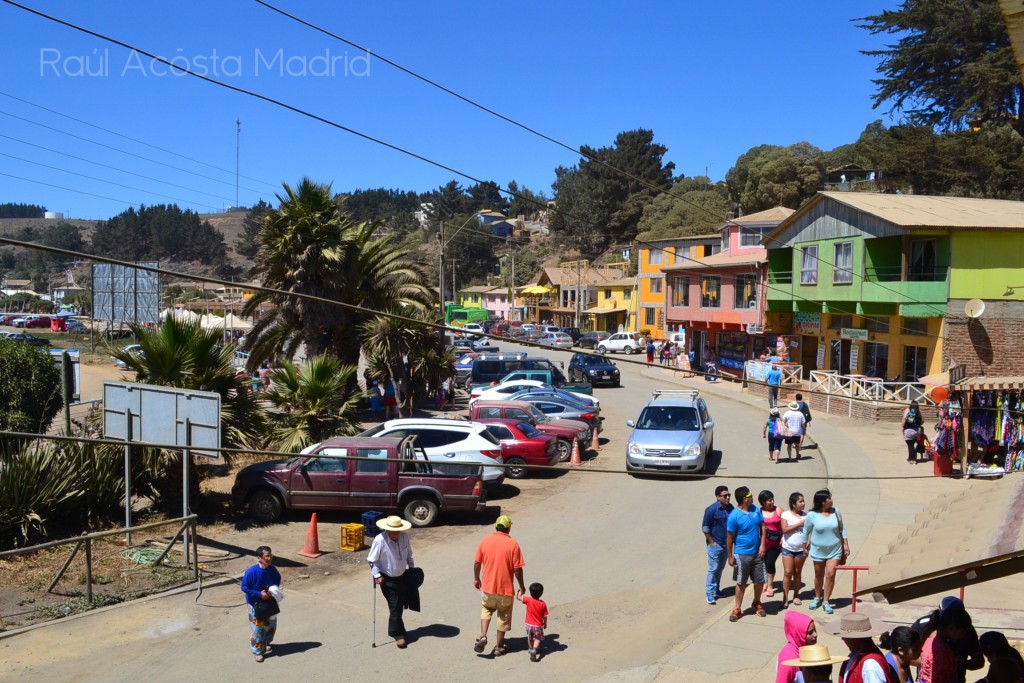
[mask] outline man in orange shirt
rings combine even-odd
[[[487,645],[487,634],[493,613],[497,611],[496,640],[493,656],[500,656],[506,653],[504,642],[505,635],[511,628],[511,619],[514,599],[519,598],[526,592],[523,574],[525,563],[519,544],[508,535],[513,522],[508,516],[502,515],[496,521],[495,531],[481,541],[475,553],[474,572],[474,587],[482,592],[481,635],[474,643],[474,651],[481,654]],[[517,592],[513,587],[513,576],[518,584]]]

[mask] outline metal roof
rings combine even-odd
[[[853,192],[820,192],[819,195],[856,209],[876,216],[903,228],[968,229],[995,229],[1024,230],[1024,202],[992,199]]]

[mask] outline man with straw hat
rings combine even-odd
[[[869,617],[862,613],[849,613],[836,620],[826,623],[822,627],[825,632],[843,639],[850,651],[850,657],[840,670],[839,683],[899,683],[898,675],[885,658],[884,654],[871,639],[889,629],[883,625],[874,625]]]
[[[407,645],[406,640],[406,630],[403,619],[403,611],[409,600],[411,570],[415,568],[411,546],[408,535],[403,532],[411,528],[411,524],[397,516],[390,516],[376,521],[377,527],[384,533],[379,533],[374,539],[367,557],[375,584],[380,586],[381,592],[389,606],[388,636],[394,637],[397,647],[404,649]],[[414,608],[418,610],[418,604]]]
[[[849,658],[838,656],[831,656],[826,645],[816,644],[799,647],[799,658],[784,660],[781,664],[792,667],[799,667],[804,683],[831,683],[833,664],[844,662]]]

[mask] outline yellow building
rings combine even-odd
[[[636,322],[629,328],[632,332],[647,328],[655,339],[666,339],[668,331],[665,324],[666,302],[665,274],[662,268],[682,264],[691,259],[700,259],[721,251],[722,236],[718,233],[638,242],[640,251],[638,259],[637,295],[635,304],[636,314],[632,319]]]
[[[615,333],[620,327],[624,330],[635,329],[637,297],[635,293],[637,278],[632,276],[628,276],[607,281],[603,284],[597,286],[597,304],[586,311],[588,318],[588,329],[593,330],[604,330]]]

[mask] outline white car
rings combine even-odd
[[[143,355],[142,346],[138,344],[124,346],[123,351],[135,355]],[[111,358],[116,366],[123,369],[127,369],[128,365],[121,360],[112,356]]]
[[[506,400],[510,395],[529,388],[552,388],[551,386],[538,380],[516,379],[488,387],[480,387],[472,390],[469,404],[472,405],[477,399],[494,400]],[[596,397],[590,395],[574,392],[565,391],[564,393],[571,395],[574,399],[583,404],[599,407],[600,403]]]
[[[642,351],[644,347],[643,341],[637,338],[636,333],[626,332],[619,332],[602,341],[598,345],[597,350],[602,353],[613,352],[621,352],[626,354],[630,354]]]
[[[432,418],[401,418],[384,422],[358,435],[366,437],[386,437],[403,438],[410,435],[418,437],[415,446],[422,449],[428,460],[436,466],[451,463],[469,463],[483,466],[482,479],[487,487],[500,485],[505,477],[500,442],[489,433],[485,425],[464,420]]]
[[[572,348],[573,342],[571,336],[566,333],[559,331],[552,332],[550,331],[545,333],[545,336],[536,341],[540,344],[549,345],[560,348]]]

